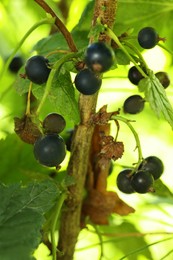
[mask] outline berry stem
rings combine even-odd
[[[54,22],[54,18],[47,18],[45,19],[44,19],[34,24],[26,33],[18,44],[13,51],[6,62],[4,66],[4,70],[3,68],[2,72],[0,76],[0,78],[1,80],[3,76],[6,72],[12,60],[17,52],[23,44],[28,37],[29,37],[32,32],[40,26],[46,24],[53,24]]]
[[[105,25],[105,31],[107,35],[115,41],[115,42],[119,47],[127,56],[130,60],[130,61],[134,63],[134,64],[138,70],[145,78],[148,77],[145,72],[144,72],[133,58],[126,49],[121,43],[118,38],[111,29],[106,26],[108,25]]]
[[[56,207],[55,206],[54,218],[52,222],[51,230],[50,231],[52,247],[52,254],[53,260],[56,260],[57,258],[57,250],[60,255],[61,253],[57,248],[56,240],[55,237],[55,233],[58,219],[60,215],[61,210],[64,202],[67,196],[67,193],[66,192],[62,192],[62,194],[61,194],[59,199],[58,200]]]
[[[48,13],[53,17],[55,18],[55,24],[63,35],[66,40],[67,43],[69,47],[72,52],[76,52],[78,51],[76,46],[74,42],[70,32],[68,31],[66,27],[60,19],[59,19],[57,14],[55,10],[52,9],[45,1],[41,0],[33,0],[39,5]]]
[[[55,73],[59,73],[59,71],[61,67],[63,64],[71,59],[75,58],[80,54],[78,53],[70,53],[68,54],[57,61],[53,66],[53,68],[52,68],[47,81],[44,93],[41,100],[36,112],[37,116],[39,114],[49,94],[52,84],[53,79],[55,75]]]
[[[31,110],[30,109],[30,104],[31,94],[32,86],[32,82],[30,82],[28,93],[27,100],[26,113],[24,114],[29,115],[30,115]]]
[[[173,51],[172,51],[165,46],[159,43],[157,43],[157,45],[169,53],[173,56]]]
[[[97,234],[100,242],[100,255],[99,260],[103,260],[102,259],[104,256],[103,245],[103,241],[102,234],[101,234],[97,225],[95,225],[91,224],[94,226],[96,234]]]
[[[134,51],[138,56],[140,60],[141,64],[142,62],[143,64],[147,70],[148,68],[149,70],[148,66],[143,57],[139,50],[133,45],[130,43],[126,41],[124,41],[124,44]]]
[[[136,171],[136,168],[137,170],[140,164],[143,160],[142,151],[139,137],[136,131],[128,119],[125,118],[120,116],[115,116],[115,115],[111,117],[112,120],[116,120],[124,122],[130,129],[134,136],[136,143],[136,147],[138,150],[138,160],[136,164],[135,169],[134,168],[133,172]]]

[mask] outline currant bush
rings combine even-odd
[[[86,51],[85,61],[88,67],[94,71],[97,72],[104,72],[109,70],[113,64],[114,62],[114,54],[113,50],[109,46],[102,42],[97,42],[88,46],[87,50]]]
[[[54,134],[48,134],[43,136],[38,139],[37,140],[34,145],[34,155],[37,161],[41,164],[45,166],[52,167],[57,166],[60,164],[61,164],[65,157],[66,153],[65,143],[63,139],[63,138],[58,135]]]
[[[25,72],[28,79],[32,81],[32,82],[40,85],[44,83],[46,83],[47,80],[50,72],[51,70],[49,67],[49,61],[45,57],[38,55],[37,55],[28,59],[25,66]]]
[[[85,95],[90,95],[94,94],[100,89],[102,82],[102,80],[95,75],[90,69],[82,69],[76,76],[74,82],[76,87],[78,91]]]

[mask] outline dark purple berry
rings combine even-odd
[[[50,167],[57,166],[62,163],[62,162],[64,159],[66,154],[66,150],[64,140],[59,135],[53,134],[49,134],[42,137],[41,137],[35,142],[34,147],[34,155],[36,159],[42,165]]]
[[[49,67],[49,63],[48,59],[44,58],[43,56],[37,55],[36,55],[27,60],[25,68],[25,72],[28,79],[32,81],[32,82],[40,85],[44,83],[46,83],[47,80],[50,72],[51,71]]]
[[[146,27],[142,29],[141,29],[138,34],[138,41],[140,46],[145,49],[149,49],[155,47],[155,46],[158,42],[159,41],[159,37],[155,29],[151,27]]]
[[[51,113],[47,115],[43,121],[43,126],[45,134],[46,133],[57,133],[57,134],[63,131],[66,125],[66,121],[65,121],[64,117],[59,114],[55,113]]]
[[[100,89],[102,82],[102,80],[95,75],[92,71],[88,69],[83,69],[85,70],[81,70],[76,76],[74,82],[76,87],[78,91],[85,95],[90,95],[94,94]]]
[[[109,70],[113,64],[114,62],[114,53],[111,47],[102,42],[95,42],[88,46],[87,50],[86,51],[85,61],[88,67],[94,71],[97,72],[104,72]]]
[[[120,191],[125,193],[130,194],[134,192],[134,190],[131,184],[132,174],[131,176],[132,170],[133,169],[126,169],[122,171],[118,174],[117,179],[117,186]]]
[[[133,83],[134,85],[138,85],[139,81],[144,78],[137,68],[134,66],[130,68],[128,72],[128,78],[132,84]]]
[[[124,113],[135,114],[140,113],[144,108],[145,100],[139,95],[133,95],[129,97],[128,97],[125,101],[123,105],[123,107]]]
[[[19,70],[23,65],[23,59],[19,56],[17,56],[13,58],[9,66],[9,70],[13,73],[17,73]]]
[[[143,162],[140,164],[139,169],[144,170],[150,172],[150,174],[152,174],[154,179],[156,180],[156,179],[160,178],[160,177],[162,174],[164,170],[164,166],[162,162],[158,157],[154,156],[150,156],[146,158],[145,158]]]
[[[169,75],[165,72],[159,71],[161,72],[157,72],[155,75],[159,80],[162,85],[165,89],[170,85],[170,80]]]
[[[152,175],[149,171],[144,170],[140,170],[134,174],[131,181],[132,188],[137,192],[140,193],[145,193],[153,191],[153,187],[154,179]]]

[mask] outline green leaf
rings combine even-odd
[[[159,179],[155,181],[154,186],[156,192],[154,193],[150,193],[154,196],[156,195],[161,197],[170,198],[172,201],[173,195],[173,194],[165,184]]]
[[[21,77],[21,75],[24,75],[25,74],[25,70],[24,67],[22,67],[19,72],[17,76],[15,82],[14,80],[13,86],[19,95],[22,95],[27,93],[29,89],[30,81],[29,79]],[[43,89],[43,84],[42,87]],[[33,85],[35,85],[34,83]]]
[[[0,140],[0,145],[1,163],[0,178],[1,182],[7,183],[11,183],[24,181],[24,182],[32,180],[33,178],[46,179],[48,178],[47,174],[49,169],[45,167],[43,167],[38,163],[34,157],[33,152],[33,146],[22,142],[16,134],[10,134],[6,139]]]
[[[70,74],[68,71],[61,69],[62,70],[58,73],[57,73],[53,81],[53,83],[50,92],[48,96],[49,100],[54,106],[56,110],[56,112],[69,119],[69,121],[74,121],[72,122],[78,123],[79,121],[79,115],[78,104],[75,97],[75,93]],[[41,98],[43,94],[42,86],[35,86],[33,89],[33,93],[36,98],[41,99]]]
[[[139,86],[139,91],[144,92],[145,94],[146,101],[148,101],[151,107],[159,118],[162,114],[165,119],[171,126],[173,129],[173,109],[167,97],[165,90],[160,82],[151,70],[149,73],[149,77],[142,79],[139,83],[138,88]]]
[[[112,242],[112,257],[114,251],[114,258],[116,259],[120,259],[123,255],[127,254],[132,251],[142,247],[147,247],[147,244],[144,238],[145,237],[140,236],[140,232],[137,229],[133,224],[126,222],[124,222],[119,225],[120,224],[111,224],[108,226],[99,226],[99,231],[104,234],[104,233],[109,235],[107,235],[107,241],[110,237],[113,238],[111,243],[111,241],[110,240],[110,245]],[[146,250],[141,250],[140,254],[145,256],[148,259],[152,259],[152,256],[148,248],[144,249]],[[128,257],[128,260],[133,260],[137,259],[135,253]],[[117,255],[117,250],[119,254]]]
[[[130,61],[126,54],[120,49],[115,49],[114,53],[115,51],[116,60],[119,65],[126,65],[130,64]]]
[[[18,212],[4,223],[0,223],[0,259],[5,260],[9,260],[13,259],[16,260],[20,260],[27,259],[25,260],[36,259],[32,257],[33,250],[37,248],[39,244],[41,239],[41,235],[40,231],[43,223],[43,216],[32,210],[25,209],[20,212]]]
[[[171,43],[173,33],[173,29],[171,25],[173,16],[173,2],[169,0],[157,0],[159,1],[153,0],[119,0],[118,3],[117,13],[116,18],[116,22],[114,28],[115,32],[119,35],[125,31],[129,28],[134,28],[134,36],[141,29],[145,26],[151,26],[155,28],[158,32],[161,37],[168,36],[169,40],[167,44]]]
[[[97,26],[92,27],[89,33],[88,37],[92,37],[94,42],[98,41],[98,39],[101,32],[102,34],[105,30],[104,25],[103,26],[100,22],[95,25]]]
[[[13,260],[33,259],[32,254],[37,247],[40,243],[41,239],[41,229],[43,224],[45,220],[43,215],[51,208],[52,208],[60,192],[57,187],[53,182],[49,182],[45,182],[37,183],[32,183],[28,185],[30,186],[23,187],[18,184],[7,186],[0,184],[0,198],[1,202],[0,209],[0,259],[8,260],[15,259]]]
[[[40,40],[34,47],[33,50],[37,51],[37,53],[44,56],[52,52],[58,51],[56,52],[58,53],[49,56],[48,59],[52,62],[56,61],[58,59],[64,55],[61,51],[69,51],[69,48],[66,41],[64,37],[61,33],[58,32]],[[80,50],[86,46],[88,45],[88,33],[87,29],[86,31],[75,30],[72,32],[72,36],[75,43],[78,49],[79,50]]]

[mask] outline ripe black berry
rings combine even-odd
[[[144,102],[145,102],[143,98],[139,95],[133,95],[129,97],[125,100],[125,101],[123,105],[123,107],[124,113],[135,114],[139,113],[140,112],[144,109]]]
[[[145,158],[143,162],[140,164],[139,169],[140,169],[150,172],[150,174],[152,174],[154,179],[156,180],[156,179],[160,178],[160,177],[162,174],[164,170],[164,166],[162,162],[158,157],[154,156],[150,156],[146,158]]]
[[[161,72],[157,72],[155,75],[159,80],[162,85],[165,89],[170,85],[170,80],[169,75],[165,72],[159,71]]]
[[[59,136],[55,134],[49,134],[40,138],[35,142],[34,147],[34,155],[36,159],[42,165],[50,167],[57,166],[64,160],[66,153],[65,144],[63,139]]]
[[[46,82],[48,78],[50,71],[49,65],[49,61],[45,58],[43,56],[37,55],[36,55],[27,60],[25,68],[26,75],[30,81],[31,80],[34,84],[35,83],[40,85]]]
[[[118,174],[117,179],[117,186],[119,190],[125,193],[129,194],[134,192],[134,190],[131,184],[131,180],[132,176],[131,174],[132,170],[130,169],[126,169],[122,171]]]
[[[146,193],[150,191],[153,191],[153,187],[154,179],[151,173],[145,170],[141,170],[137,172],[133,175],[131,182],[131,184],[134,190],[139,193]]]
[[[145,49],[149,49],[155,47],[155,46],[158,42],[159,41],[159,37],[157,33],[154,28],[150,27],[146,27],[142,29],[141,29],[138,34],[138,41],[141,47]]]
[[[144,78],[137,68],[134,66],[130,68],[128,72],[128,78],[132,84],[133,83],[134,85],[138,85],[139,81],[143,78]]]
[[[102,42],[97,42],[88,46],[86,53],[85,61],[88,67],[94,71],[97,72],[104,72],[110,69],[114,62],[114,53],[112,49],[104,43]]]
[[[46,133],[57,133],[57,134],[63,131],[66,125],[66,121],[65,121],[64,117],[59,114],[55,113],[51,113],[47,115],[43,121],[43,126],[45,134]]]
[[[17,56],[13,58],[9,66],[9,70],[14,73],[17,73],[19,70],[23,65],[23,59],[19,56]]]
[[[100,78],[96,77],[94,73],[91,70],[87,69],[83,69],[85,70],[81,70],[76,76],[74,81],[75,85],[79,92],[80,92],[85,95],[91,95],[95,93],[100,89],[102,81]]]

